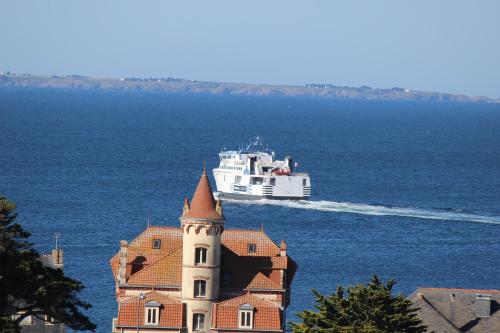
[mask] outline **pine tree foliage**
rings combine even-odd
[[[45,321],[46,315],[58,322],[63,323],[74,330],[95,330],[96,326],[79,310],[91,308],[90,304],[79,299],[77,295],[84,287],[82,283],[64,275],[62,270],[49,267],[42,264],[39,253],[33,248],[33,244],[28,241],[30,233],[24,230],[21,225],[15,222],[17,215],[15,211],[16,205],[4,197],[0,197],[0,332],[20,332],[19,323],[28,316],[33,316]],[[19,316],[12,316],[19,313]]]
[[[316,303],[315,307],[317,311],[304,310],[297,315],[302,321],[298,323],[291,323],[293,333],[399,333],[416,333],[427,332],[416,314],[417,309],[412,307],[412,303],[400,294],[393,296],[392,291],[395,281],[391,279],[384,285],[377,276],[373,276],[367,285],[357,285],[347,289],[347,295],[342,287],[338,287],[335,293],[326,297],[313,289]]]

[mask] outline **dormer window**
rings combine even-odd
[[[157,302],[153,301],[150,301],[145,303],[145,313],[144,317],[145,321],[145,325],[153,325],[157,326],[159,323],[159,312],[161,304]]]
[[[194,285],[194,297],[205,297],[206,295],[206,281],[202,280],[195,280]]]
[[[248,304],[244,304],[239,307],[239,328],[250,329],[254,328],[253,327],[253,320],[254,308],[252,305]]]
[[[205,248],[199,247],[195,249],[195,264],[206,264],[207,256],[207,249]]]
[[[155,249],[160,249],[161,247],[161,239],[154,239],[152,244],[152,248]]]
[[[248,253],[251,254],[256,253],[256,244],[254,243],[248,243]]]

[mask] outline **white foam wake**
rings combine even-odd
[[[224,201],[240,204],[265,205],[271,205],[296,209],[304,209],[331,212],[348,213],[377,216],[399,216],[423,219],[444,220],[465,221],[470,222],[496,224],[500,224],[500,216],[492,216],[482,215],[437,209],[427,209],[404,207],[390,207],[379,205],[374,205],[344,202],[326,201],[309,201],[301,200],[297,201],[260,199],[260,200],[225,200]]]

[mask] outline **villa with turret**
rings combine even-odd
[[[225,229],[225,220],[220,199],[215,201],[205,169],[191,201],[185,199],[179,227],[150,226],[130,243],[122,239],[119,251],[110,261],[116,284],[116,296],[118,305],[117,318],[113,318],[113,332],[275,332],[284,332],[286,309],[290,301],[290,288],[297,266],[287,254],[287,247],[283,240],[278,247],[263,231]]]

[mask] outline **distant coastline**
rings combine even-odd
[[[303,86],[230,83],[191,80],[176,78],[97,78],[78,75],[56,76],[46,76],[26,74],[17,74],[3,71],[0,75],[0,87],[27,87],[50,88],[89,89],[134,91],[150,91],[174,93],[195,93],[258,96],[303,96],[331,98],[379,100],[437,101],[452,102],[471,102],[500,103],[500,99],[496,99],[483,96],[471,96],[438,92],[420,91],[396,87],[391,89],[379,89],[366,86],[356,87],[337,86],[330,84],[314,83]]]

